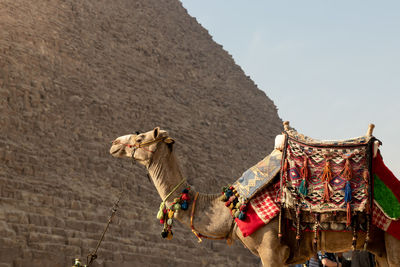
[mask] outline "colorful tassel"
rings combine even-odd
[[[187,201],[184,201],[181,205],[181,209],[183,210],[187,210],[188,209],[188,205]]]
[[[163,230],[161,234],[162,238],[167,238],[168,234],[168,232],[164,230],[164,232]]]
[[[324,182],[324,193],[323,198],[325,202],[329,202],[330,198],[329,183],[330,182],[332,178],[332,174],[330,160],[329,158],[326,158],[326,162],[325,166],[323,170],[322,177],[321,177]]]
[[[307,187],[307,180],[309,177],[308,161],[307,157],[305,157],[303,166],[300,171],[302,178],[303,178],[300,184],[299,189],[300,194],[306,196],[308,192]]]
[[[168,240],[172,239],[173,235],[171,228],[172,228],[173,222],[174,213],[179,210],[186,210],[188,209],[188,205],[187,201],[189,200],[189,188],[185,188],[182,192],[180,197],[173,200],[168,209],[167,210],[166,205],[164,201],[160,204],[160,206],[159,210],[157,214],[157,219],[159,219],[160,223],[164,225],[164,228],[161,234],[162,237],[168,239]]]
[[[232,217],[237,218],[241,220],[244,220],[246,216],[246,208],[247,210],[246,200],[241,198],[239,194],[237,192],[232,186],[229,187],[224,187],[223,190],[224,190],[222,193],[226,200],[225,202],[225,206],[229,208],[231,213]]]
[[[350,181],[346,181],[345,188],[345,197],[344,199],[346,203],[350,203],[352,198],[352,191],[350,183]]]
[[[342,172],[342,176],[347,180],[351,180],[353,176],[352,168],[351,165],[350,161],[350,157],[347,157],[345,163],[344,168]]]
[[[171,240],[173,237],[173,232],[172,231],[168,231],[167,238],[167,240]]]
[[[300,194],[304,195],[305,196],[306,196],[308,192],[307,189],[306,181],[303,177],[303,179],[300,184],[299,189]]]
[[[350,161],[350,157],[347,157],[346,159],[344,168],[342,172],[342,176],[347,180],[345,186],[345,196],[344,200],[347,206],[346,210],[347,214],[346,219],[346,224],[348,227],[351,223],[351,205],[350,203],[352,199],[352,191],[350,181],[352,179],[353,175]]]

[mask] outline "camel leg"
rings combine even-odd
[[[385,242],[387,258],[388,263],[390,267],[395,266],[400,266],[400,240],[399,240],[392,236],[386,233],[385,234]]]
[[[261,241],[259,246],[257,248],[258,253],[261,259],[263,266],[265,267],[288,266],[284,264],[289,256],[290,252],[289,251],[289,246],[281,244],[280,240],[279,240],[277,231],[278,227],[278,221],[276,220],[271,222],[266,226],[260,229],[253,234],[255,239],[257,239]]]
[[[270,267],[285,266],[286,259],[288,258],[290,253],[288,245],[282,245],[279,240],[277,231],[278,227],[278,222],[279,221],[275,220],[261,228],[251,235],[247,237],[243,237],[239,229],[237,229],[236,234],[237,236],[248,249],[261,258],[262,263],[264,267]]]
[[[387,262],[386,258],[382,257],[379,257],[375,255],[376,266],[379,267],[389,267],[389,266]]]

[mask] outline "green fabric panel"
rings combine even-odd
[[[392,218],[396,219],[400,218],[400,204],[395,196],[392,192],[382,181],[378,176],[379,175],[374,174],[374,198],[382,208],[386,214]]]

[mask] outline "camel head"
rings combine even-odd
[[[110,154],[115,157],[120,158],[131,158],[140,163],[146,166],[151,160],[154,154],[163,144],[167,146],[172,150],[173,139],[169,137],[168,133],[158,127],[157,127],[152,130],[144,133],[130,134],[119,137],[113,141],[110,150]]]

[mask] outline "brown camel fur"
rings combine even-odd
[[[239,229],[234,224],[229,209],[217,198],[221,195],[199,194],[194,215],[194,226],[201,234],[216,237],[227,237],[231,239],[238,239],[253,253],[261,258],[263,266],[284,266],[295,263],[303,263],[314,254],[312,246],[313,233],[304,232],[299,247],[296,242],[295,235],[292,231],[284,231],[283,241],[278,239],[278,218],[274,219],[269,223],[248,237],[244,237]],[[173,139],[169,137],[166,131],[160,130],[157,126],[154,130],[140,134],[134,134],[122,136],[113,141],[110,152],[116,158],[132,158],[146,167],[162,200],[184,179],[173,151]],[[372,226],[371,233],[371,239],[367,249],[375,254],[378,266],[400,266],[400,241]],[[318,244],[318,250],[333,252],[344,252],[351,250],[352,233],[346,232],[321,232]],[[191,203],[189,203],[189,209],[185,211],[177,211],[173,217],[185,225],[190,227],[190,217]],[[168,205],[188,184],[184,182],[167,200]],[[357,249],[362,249],[365,233],[360,233],[357,242]],[[194,198],[196,191],[191,186],[190,199]]]

